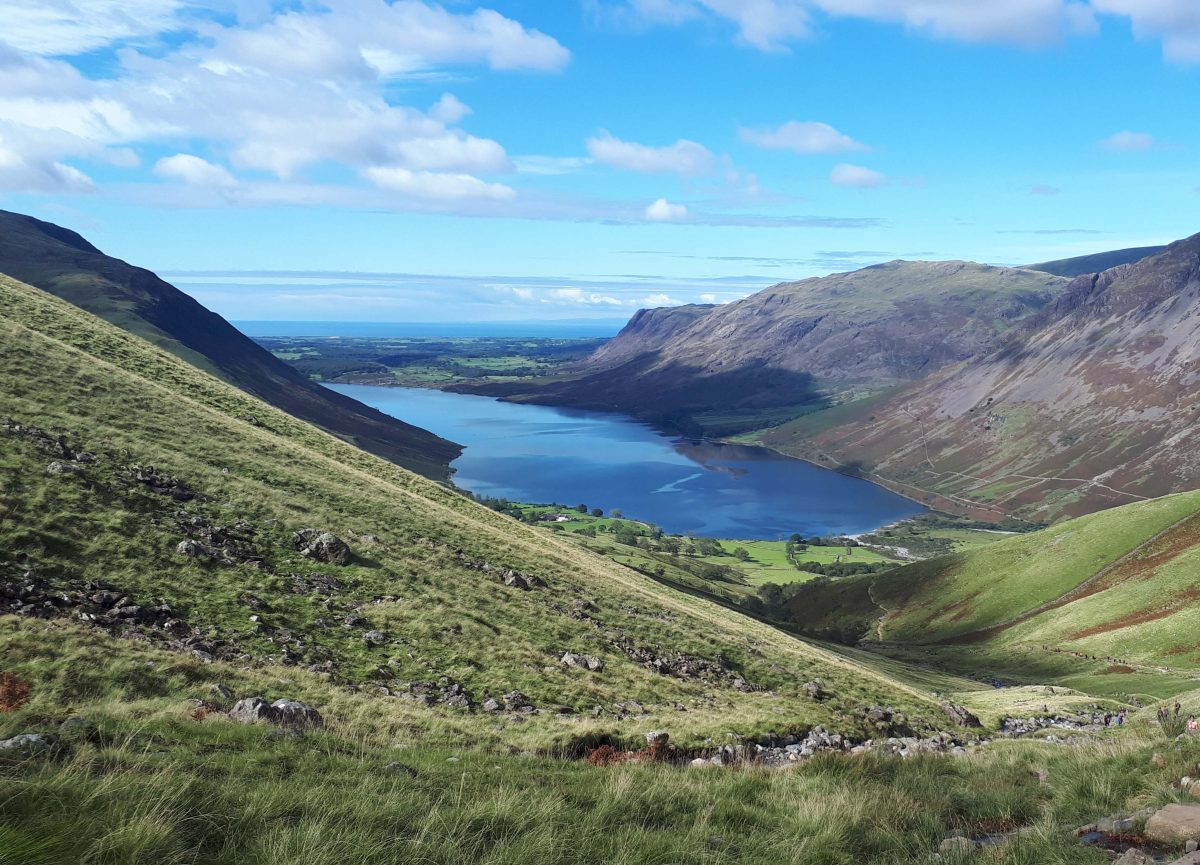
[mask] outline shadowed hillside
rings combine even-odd
[[[870,476],[903,490],[932,491],[955,508],[1049,520],[1200,487],[1200,462],[1195,445],[1200,435],[1200,413],[1193,398],[1200,367],[1200,238],[1197,234],[1137,263],[1078,278],[1036,317],[1011,332],[997,350],[940,371],[879,401],[840,408],[839,413],[800,419],[764,435],[766,444],[831,465],[852,461]]]
[[[23,215],[0,211],[0,271],[58,296],[137,335],[301,419],[317,425],[369,451],[432,478],[446,479],[450,462],[460,454],[459,446],[321,387],[267,352],[223,319],[150,272],[105,255],[73,231]]]

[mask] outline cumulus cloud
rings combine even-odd
[[[1099,148],[1111,152],[1120,153],[1137,152],[1151,149],[1155,144],[1155,140],[1151,134],[1125,130],[1117,133],[1104,139],[1098,143]]]
[[[843,163],[835,166],[832,170],[830,177],[831,183],[837,186],[860,188],[875,188],[883,186],[888,182],[888,178],[883,174],[872,169],[856,165]]]
[[[393,75],[450,63],[483,63],[495,69],[554,70],[566,63],[570,55],[554,39],[486,9],[460,14],[421,0],[342,0],[327,7],[303,6],[261,17],[250,23],[179,16],[180,4],[154,0],[161,15],[126,22],[144,0],[64,0],[29,11],[24,0],[0,0],[1,39],[21,34],[24,52],[0,42],[0,138],[7,153],[0,188],[79,190],[91,185],[71,161],[82,159],[129,167],[138,163],[137,147],[198,141],[236,171],[268,172],[284,182],[315,166],[330,163],[346,166],[383,189],[425,200],[506,199],[514,190],[476,176],[514,169],[502,145],[456,127],[471,111],[451,93],[426,110],[394,103],[389,82]],[[155,164],[158,175],[195,186],[232,186],[236,174],[216,164],[179,154]],[[42,54],[130,43],[104,78],[88,79],[69,63]],[[279,200],[292,196],[309,202],[322,196],[302,183],[270,190],[260,183],[240,189],[245,199]],[[139,37],[174,28],[180,37],[151,51],[138,50]],[[91,14],[83,35],[75,15]]]
[[[688,215],[688,209],[685,205],[672,203],[663,198],[659,198],[648,206],[645,211],[646,219],[656,222],[671,222],[685,219]]]
[[[868,151],[869,147],[840,132],[831,125],[821,122],[807,122],[789,121],[776,128],[770,129],[757,129],[740,128],[739,133],[742,140],[755,146],[766,149],[788,150],[802,154],[819,154]]]
[[[229,171],[204,159],[193,155],[180,153],[159,160],[154,167],[155,173],[163,177],[179,180],[190,185],[213,187],[232,187],[238,183]]]
[[[1128,16],[1134,33],[1139,38],[1156,38],[1162,40],[1164,56],[1171,61],[1181,63],[1200,63],[1200,6],[1193,0],[1091,0],[1092,6],[1099,12]]]
[[[693,141],[681,139],[668,146],[656,147],[621,140],[604,131],[586,141],[587,151],[595,161],[624,170],[648,173],[674,173],[686,176],[706,175],[712,173],[716,165],[716,158],[706,147]]]

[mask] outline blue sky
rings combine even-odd
[[[1200,231],[1200,3],[1184,0],[577,0],[495,2],[198,0],[0,0],[0,205],[74,227],[110,253],[154,269],[229,318],[423,321],[624,318],[639,306],[730,300],[775,282],[903,258],[962,258],[1013,264],[1174,239]]]

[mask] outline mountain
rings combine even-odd
[[[536,390],[507,386],[479,387],[478,392],[562,405],[623,411],[681,428],[712,432],[761,426],[775,414],[793,415],[828,404],[830,392],[849,388],[875,391],[904,383],[998,345],[1006,330],[1044,308],[1066,287],[1068,280],[1039,272],[960,262],[892,262],[847,273],[777,285],[740,301],[716,307],[693,306],[640,312],[615,339],[595,353],[565,380],[540,383]]]
[[[1142,261],[1075,279],[1042,313],[1013,330],[994,351],[943,369],[880,400],[841,408],[837,416],[801,418],[768,433],[763,440],[770,445],[832,465],[845,464],[917,497],[930,490],[949,506],[1051,520],[1200,486],[1200,408],[1193,399],[1200,376],[1200,239],[1199,235],[1174,243]]]
[[[1200,624],[1196,576],[1200,571],[1200,492],[1189,492],[1114,508],[1069,521],[1032,534],[1015,536],[960,554],[924,561],[881,575],[810,584],[790,602],[793,619],[806,632],[853,641],[865,640],[894,647],[915,647],[940,661],[973,654],[972,664],[989,668],[997,676],[1040,676],[1048,680],[1066,673],[1066,684],[1088,690],[1111,688],[1133,694],[1139,677],[1155,671],[1185,679],[1200,661],[1200,644],[1193,636]]]
[[[223,319],[149,271],[105,255],[73,231],[20,214],[0,210],[0,272],[48,291],[145,339],[208,372],[213,373],[294,416],[310,422],[369,451],[432,478],[446,479],[449,463],[461,453],[459,446],[321,387],[267,352]]]
[[[1084,861],[1074,826],[1115,811],[1178,798],[1177,781],[1200,757],[1193,744],[1163,739],[1148,694],[1169,696],[1195,712],[1194,646],[1167,652],[1174,670],[1102,675],[1110,661],[955,645],[939,661],[967,666],[972,679],[853,648],[811,641],[663,585],[535,527],[520,524],[279,410],[149,342],[37,288],[0,276],[0,787],[0,862],[27,865],[99,863],[427,862],[436,865],[512,862],[924,862],[952,836],[997,839],[995,861]],[[1179,605],[1196,563],[1182,557],[1162,565],[1181,538],[1170,532],[1191,504],[1180,498],[1017,539],[1022,552],[978,561],[956,586],[953,559],[926,564],[930,590],[985,591],[1012,580],[1011,598],[971,623],[992,624],[1136,549],[1142,569],[1114,582],[1133,605],[1149,590],[1145,568],[1173,567],[1166,606]],[[1122,707],[1132,713],[1125,729],[986,744],[1007,717],[1032,726],[1091,723]],[[1001,690],[977,680],[998,670],[1015,677]],[[806,617],[819,624],[827,613],[815,600]],[[873,600],[869,586],[853,593],[859,604]],[[937,647],[897,647],[937,657]]]
[[[1165,246],[1150,246],[1124,249],[1040,263],[1026,266],[1027,269],[1041,271],[1064,277],[1074,277],[1099,272],[1125,264],[1133,264],[1164,250]]]
[[[675,592],[539,528],[526,526],[301,422],[140,339],[35,288],[0,277],[0,450],[0,593],[1,611],[86,624],[82,634],[125,634],[186,658],[223,663],[231,676],[262,668],[283,671],[299,690],[328,702],[333,686],[375,696],[356,711],[400,714],[416,736],[542,749],[565,748],[605,731],[623,737],[667,724],[681,743],[724,734],[731,726],[749,735],[798,724],[851,729],[863,722],[859,706],[886,701],[928,728],[939,722],[938,700],[891,677],[716,605]],[[498,715],[481,707],[507,694],[523,721],[497,730]],[[816,703],[802,686],[823,678],[831,698]],[[567,651],[597,663],[564,664]]]

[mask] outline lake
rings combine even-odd
[[[755,447],[683,440],[661,434],[646,425],[620,415],[500,402],[492,398],[422,389],[336,384],[327,387],[465,446],[464,454],[453,463],[455,484],[476,494],[519,501],[620,509],[625,516],[657,524],[669,533],[744,539],[780,539],[797,532],[806,536],[863,533],[924,511],[922,506],[876,485]]]

